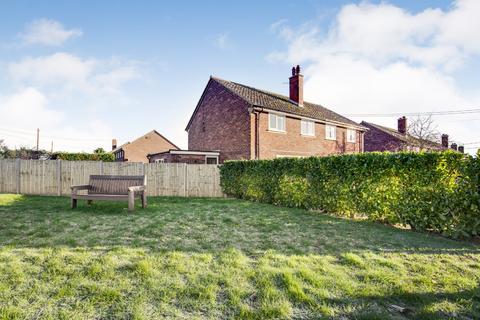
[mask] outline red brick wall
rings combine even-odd
[[[226,160],[235,159],[250,159],[250,115],[248,111],[249,105],[243,100],[213,80],[211,79],[197,111],[193,118],[188,131],[188,150],[220,150],[220,163]]]
[[[280,156],[323,156],[332,154],[347,153],[362,152],[361,132],[357,130],[356,143],[347,142],[347,129],[337,126],[336,140],[329,140],[325,139],[325,125],[320,123],[315,123],[315,136],[311,137],[301,135],[301,120],[296,118],[286,117],[286,133],[273,132],[268,130],[268,113],[260,113],[259,130],[259,149],[261,159],[271,159]]]
[[[366,152],[381,151],[394,151],[392,152],[403,150],[404,146],[402,142],[394,137],[380,130],[373,126],[364,123],[362,124],[370,129],[365,133],[364,147]]]
[[[124,153],[124,157],[122,161],[135,162],[139,162],[148,163],[149,161],[147,157],[148,154],[167,151],[170,149],[177,149],[177,147],[156,133],[152,131],[128,144],[122,146]]]

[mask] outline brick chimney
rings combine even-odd
[[[117,147],[117,140],[116,139],[112,139],[112,151],[116,149]]]
[[[289,79],[289,85],[290,95],[289,96],[292,101],[296,102],[299,106],[303,106],[303,76],[300,72],[300,67],[298,64],[296,67],[292,67],[292,75]]]
[[[455,151],[459,150],[457,148],[457,144],[456,143],[452,143],[451,145],[451,149],[455,150]]]
[[[442,134],[441,137],[441,143],[443,148],[448,149],[449,141],[448,141],[449,136],[446,134]]]
[[[458,147],[458,151],[461,153],[464,153],[464,146],[462,145]]]
[[[406,135],[407,131],[407,118],[404,116],[398,119],[398,132],[404,135]]]

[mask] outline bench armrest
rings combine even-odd
[[[71,186],[71,190],[73,191],[82,190],[87,190],[91,189],[91,185],[78,185],[74,186]]]
[[[136,192],[145,191],[146,189],[146,187],[144,186],[132,186],[127,189],[130,191]]]

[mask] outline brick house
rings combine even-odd
[[[148,163],[149,161],[147,156],[152,153],[167,151],[173,149],[179,149],[179,148],[154,129],[131,142],[128,142],[118,147],[116,139],[112,139],[112,151],[115,157],[115,161],[141,162]]]
[[[270,159],[278,157],[292,157],[321,156],[333,154],[363,152],[363,136],[366,128],[320,105],[303,101],[303,77],[298,66],[292,69],[292,75],[289,79],[290,87],[289,97],[222,79],[211,77],[186,127],[188,134],[188,148],[192,150],[220,150],[220,163],[226,160],[247,159]]]
[[[172,149],[167,151],[151,154],[150,153],[147,157],[150,163],[176,163],[199,164],[218,164],[220,152],[216,151],[183,150]]]
[[[397,120],[397,129],[390,128],[368,122],[362,121],[361,125],[370,129],[365,133],[364,142],[364,147],[366,152],[381,151],[389,151],[393,152],[404,151],[418,151],[422,150],[433,151],[441,151],[449,148],[449,136],[446,134],[442,134],[440,143],[433,141],[419,139],[408,134],[407,129],[407,118],[404,116]],[[457,148],[457,144],[453,143],[451,149],[457,150],[463,153],[464,150],[463,145]]]

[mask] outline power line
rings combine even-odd
[[[64,137],[54,136],[46,134],[42,134],[43,137],[48,138],[60,140],[77,141],[79,141],[84,142],[89,141],[110,140],[111,138],[100,137],[96,138],[78,138]],[[0,127],[0,132],[4,132],[8,134],[22,135],[30,137],[35,137],[36,133],[24,130],[14,129],[9,129]]]
[[[480,107],[475,109],[453,110],[436,111],[424,112],[407,112],[385,113],[373,113],[367,114],[369,113],[361,114],[345,114],[345,116],[356,117],[382,117],[405,116],[422,116],[437,115],[435,116],[442,115],[450,115],[469,114],[480,113]]]

